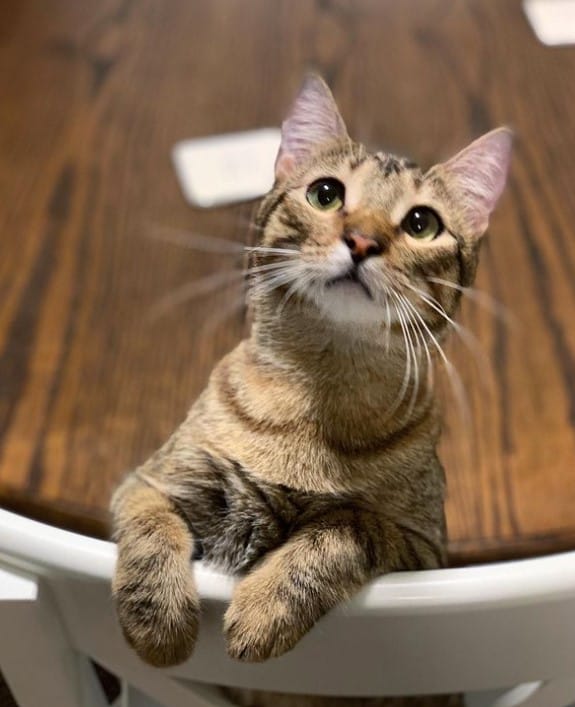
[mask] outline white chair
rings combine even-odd
[[[115,619],[109,589],[115,557],[115,545],[49,527],[5,511],[0,511],[0,668],[21,707],[102,707],[107,704],[92,669],[92,659],[120,677],[129,687],[120,699],[121,705],[152,704],[149,698],[166,707],[204,707],[229,704],[212,685],[229,685],[277,691],[337,695],[403,695],[466,692],[468,705],[499,707],[564,707],[575,699],[575,553],[478,567],[391,575],[374,582],[351,602],[327,615],[289,655],[260,665],[243,665],[227,658],[221,633],[221,617],[235,582],[198,564],[194,568],[203,602],[201,635],[193,658],[182,666],[160,671],[143,665],[125,645]]]

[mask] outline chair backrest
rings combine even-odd
[[[115,545],[40,524],[0,510],[0,568],[13,569],[35,577],[48,589],[73,649],[93,659],[152,695],[170,692],[169,704],[191,704],[185,700],[186,685],[224,685],[276,691],[331,695],[397,695],[441,693],[489,689],[574,675],[575,646],[575,553],[477,567],[394,574],[374,581],[351,601],[320,621],[290,654],[261,665],[244,665],[227,658],[221,633],[222,614],[232,594],[235,580],[197,563],[194,570],[203,604],[201,633],[193,658],[182,666],[158,672],[141,664],[124,642],[114,616],[109,587],[115,559]],[[164,685],[158,693],[159,676]]]

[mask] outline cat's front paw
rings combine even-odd
[[[115,578],[113,591],[118,619],[127,642],[143,661],[155,667],[168,667],[184,662],[192,654],[197,638],[200,608],[198,596],[188,569],[188,575],[182,574],[180,583],[161,591],[157,583],[151,583],[144,578],[138,581],[126,582],[120,571]]]
[[[247,662],[261,662],[273,657],[277,657],[292,649],[308,628],[302,627],[297,620],[292,607],[287,602],[281,600],[269,585],[265,587],[248,575],[238,586],[224,618],[224,630],[228,653],[232,658]]]

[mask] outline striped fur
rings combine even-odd
[[[119,553],[113,588],[120,622],[128,641],[145,661],[162,667],[183,661],[191,654],[197,634],[199,605],[188,560],[198,558],[242,576],[224,620],[228,654],[243,661],[262,661],[289,651],[320,617],[381,573],[445,566],[444,473],[435,451],[441,428],[429,383],[431,360],[424,353],[423,342],[444,336],[447,318],[455,315],[460,292],[437,284],[437,278],[464,287],[474,279],[481,233],[470,230],[449,172],[440,165],[425,173],[410,161],[381,153],[373,154],[341,134],[341,122],[336,120],[337,136],[297,162],[282,154],[281,176],[259,209],[260,247],[286,249],[292,275],[271,285],[264,266],[281,261],[283,255],[263,250],[254,251],[251,299],[253,318],[252,334],[215,367],[207,387],[166,445],[126,479],[113,498],[112,508]],[[328,281],[348,255],[342,239],[357,231],[379,243],[381,253],[360,264],[364,287],[339,290]],[[434,209],[444,222],[444,232],[430,243],[414,242],[400,228],[407,211],[419,203]],[[336,212],[320,213],[305,200],[306,187],[322,176],[336,177],[346,186],[345,206]],[[311,699],[275,701],[243,692],[237,698],[241,704],[325,704]],[[438,305],[433,308],[412,289],[416,288]],[[401,311],[394,303],[401,296],[409,302]],[[405,337],[406,317],[414,339]],[[405,360],[412,341],[420,343]],[[369,704],[361,699],[341,704]]]

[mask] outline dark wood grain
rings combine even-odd
[[[213,363],[239,340],[245,328],[240,285],[231,284],[212,295],[170,307],[162,316],[152,316],[165,296],[193,280],[242,265],[234,256],[195,252],[151,237],[170,227],[244,242],[252,205],[202,212],[185,205],[168,158],[173,143],[182,138],[278,124],[308,67],[318,68],[330,82],[353,135],[369,144],[399,150],[427,165],[448,155],[479,134],[504,122],[514,127],[518,136],[510,186],[494,218],[477,285],[503,303],[515,318],[512,325],[468,302],[461,321],[476,334],[484,357],[480,366],[463,343],[454,339],[449,348],[467,391],[471,415],[469,425],[445,391],[446,427],[442,448],[449,479],[448,519],[454,563],[498,560],[575,548],[575,238],[574,234],[575,134],[569,118],[575,93],[575,48],[545,48],[537,43],[521,12],[519,0],[415,1],[257,0],[206,0],[159,3],[149,0],[5,0],[0,6],[0,496],[2,505],[71,529],[105,536],[109,495],[124,471],[141,461],[169,435],[205,383]]]

